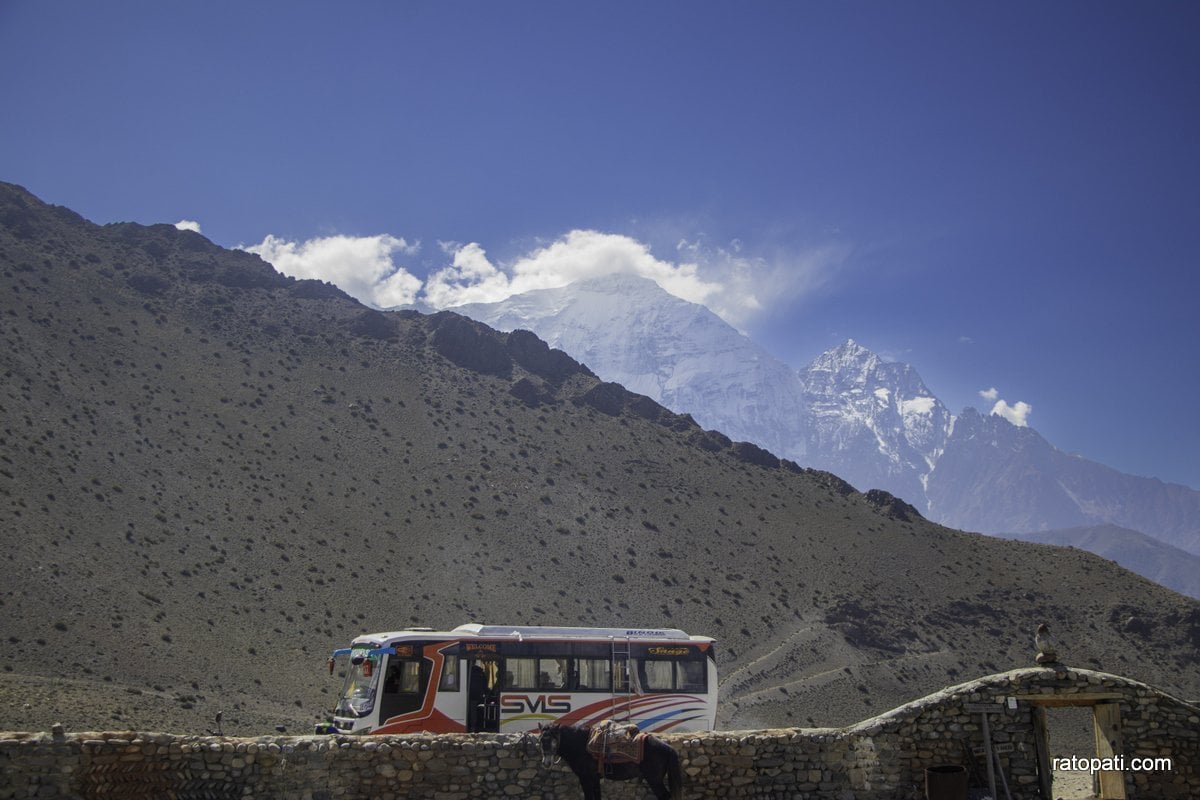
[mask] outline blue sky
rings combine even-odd
[[[275,260],[347,283],[368,299],[484,299],[591,271],[628,270],[658,275],[679,294],[707,303],[782,359],[799,365],[850,336],[889,358],[910,361],[951,409],[991,406],[978,392],[994,387],[1005,402],[1030,404],[1027,422],[1057,446],[1126,471],[1200,487],[1196,299],[1200,293],[1200,5],[1191,2],[927,3],[487,2],[275,3],[43,2],[0,1],[0,177],[97,221],[194,222],[218,245],[254,247]]]

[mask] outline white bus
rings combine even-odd
[[[445,632],[417,628],[358,636],[348,648],[336,650],[328,661],[331,675],[337,659],[349,657],[341,694],[330,723],[316,726],[321,733],[525,732],[549,722],[589,726],[608,718],[631,723],[648,732],[712,730],[715,724],[717,685],[714,638],[687,635],[682,630],[483,625],[467,624]]]

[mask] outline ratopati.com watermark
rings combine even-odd
[[[1053,759],[1053,770],[1058,771],[1085,771],[1093,773],[1104,771],[1124,771],[1128,770],[1136,772],[1165,771],[1173,771],[1173,763],[1171,757],[1135,757],[1128,759],[1122,755],[1105,758],[1073,756]]]

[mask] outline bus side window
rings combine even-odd
[[[581,691],[610,691],[612,686],[611,663],[610,659],[594,658],[575,658],[575,685]]]
[[[639,666],[639,675],[644,691],[658,692],[671,691],[675,690],[674,679],[674,662],[663,660],[641,659]]]
[[[680,674],[679,688],[683,691],[692,692],[704,692],[707,688],[707,674],[705,661],[700,660],[686,660],[677,663]]]
[[[655,692],[705,692],[707,687],[706,663],[702,660],[684,660],[676,661],[646,658],[638,660],[638,676],[644,691]]]
[[[412,660],[394,661],[389,665],[384,682],[383,691],[388,694],[412,694],[420,691],[420,679],[421,663]]]
[[[439,690],[444,691],[458,691],[460,683],[458,679],[458,674],[459,660],[457,656],[452,655],[446,657],[442,666],[442,673],[439,683]]]
[[[539,658],[538,663],[538,689],[564,689],[567,684],[567,658]]]
[[[509,657],[504,660],[505,677],[503,687],[505,689],[537,689],[536,659],[527,657]]]
[[[392,658],[383,677],[383,688],[380,707],[380,720],[386,720],[397,715],[415,711],[420,707],[424,691],[432,677],[431,663],[429,659],[409,659],[399,660]]]

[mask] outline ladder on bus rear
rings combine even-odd
[[[612,679],[613,683],[610,704],[610,718],[628,723],[631,718],[631,703],[633,695],[633,673],[631,669],[631,650],[629,636],[622,639],[610,637]],[[623,680],[623,690],[625,697],[623,702],[619,701],[618,682],[619,675]]]

